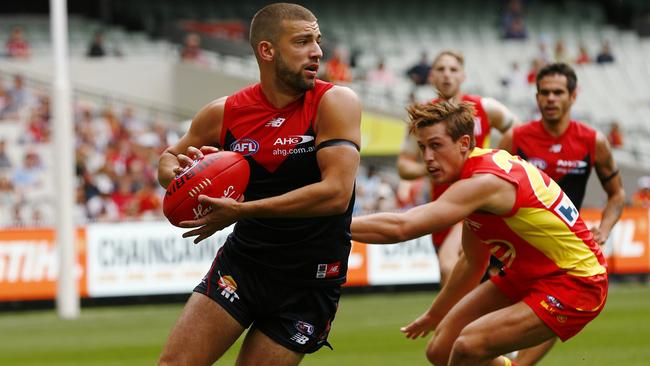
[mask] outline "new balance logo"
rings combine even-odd
[[[549,149],[550,152],[555,153],[560,153],[562,149],[562,145],[560,144],[553,144]]]
[[[265,127],[272,127],[277,128],[281,126],[284,122],[287,119],[279,117],[277,118],[275,118],[265,124]]]

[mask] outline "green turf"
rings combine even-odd
[[[0,365],[121,365],[153,365],[169,331],[180,311],[182,305],[156,305],[152,306],[129,306],[83,309],[80,319],[73,321],[60,320],[53,311],[9,312],[0,313]],[[336,351],[325,349],[306,357],[302,365],[312,366],[325,365],[426,365],[423,352],[426,340],[411,341],[404,338],[397,329],[419,315],[430,303],[434,294],[424,293],[402,293],[373,295],[348,295],[342,299],[330,338]],[[650,287],[636,285],[612,286],[607,306],[602,314],[575,338],[564,344],[558,344],[541,364],[549,366],[558,365],[650,365]],[[233,365],[238,347],[237,343],[218,364]]]

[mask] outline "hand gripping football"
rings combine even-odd
[[[228,151],[220,151],[215,153],[207,154],[203,158],[195,160],[193,164],[185,169],[172,180],[167,188],[163,202],[163,213],[173,225],[177,226],[183,221],[200,219],[211,211],[212,206],[199,203],[198,198],[201,194],[216,198],[227,197],[239,199],[246,189],[249,180],[250,170],[249,164],[243,156],[237,153]]]

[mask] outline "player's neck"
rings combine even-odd
[[[305,94],[303,93],[297,93],[286,90],[279,85],[276,79],[265,80],[263,77],[260,84],[262,93],[268,102],[270,104],[277,109],[281,109],[300,98]]]
[[[564,134],[564,133],[568,128],[570,124],[570,118],[571,117],[567,116],[562,118],[559,122],[550,122],[542,119],[542,124],[544,128],[550,135],[554,137],[558,137]]]

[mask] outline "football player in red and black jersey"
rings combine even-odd
[[[191,228],[183,237],[195,237],[196,244],[231,224],[236,224],[203,280],[195,289],[169,338],[159,361],[161,365],[212,365],[249,327],[236,363],[243,365],[297,365],[306,354],[328,345],[327,338],[338,305],[341,284],[346,281],[347,263],[351,245],[349,228],[354,200],[354,184],[359,162],[361,104],[352,90],[315,79],[323,53],[320,48],[321,34],[315,15],[300,5],[277,3],[264,7],[255,15],[251,24],[250,40],[260,69],[260,82],[231,95],[211,102],[196,114],[187,133],[160,156],[159,181],[163,187],[196,157],[219,149],[234,151],[245,156],[252,169],[244,203],[225,198],[199,197],[199,201],[212,206],[212,212],[201,219],[181,223],[182,227]]]

